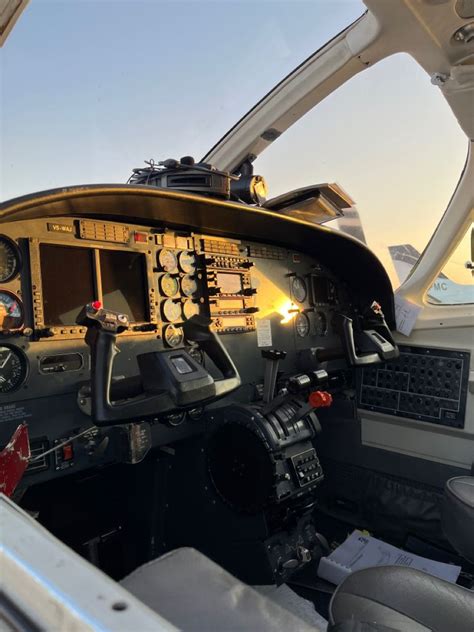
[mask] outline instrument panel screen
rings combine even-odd
[[[221,289],[221,294],[240,294],[242,290],[242,278],[240,273],[217,272],[217,284]]]
[[[104,306],[108,309],[128,314],[132,322],[143,322],[148,321],[147,305],[145,301],[148,291],[146,280],[146,263],[144,254],[124,251],[100,250],[100,263],[103,299]]]
[[[336,290],[334,285],[328,277],[312,276],[312,285],[313,301],[316,305],[320,303],[327,304],[333,304],[337,301]]]
[[[43,293],[44,322],[47,326],[54,325],[74,325],[76,317],[85,304],[97,298],[94,284],[93,261],[93,251],[85,248],[48,244],[40,244],[41,277]]]

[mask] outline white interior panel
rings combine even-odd
[[[366,411],[361,411],[361,438],[364,445],[438,462],[453,466],[470,469],[474,460],[474,435],[459,431],[437,427],[431,424],[387,416]]]

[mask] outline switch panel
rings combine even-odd
[[[300,487],[313,483],[323,477],[322,469],[318,458],[315,449],[311,449],[292,457],[293,466],[298,483]]]
[[[470,354],[466,352],[440,349],[408,346],[400,346],[400,358],[384,364],[358,371],[358,408],[382,412],[386,414],[409,418],[463,429],[465,417]]]

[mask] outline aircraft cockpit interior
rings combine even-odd
[[[134,169],[127,183],[58,186],[14,196],[0,206],[0,479],[4,564],[0,619],[12,630],[198,630],[474,631],[474,325],[471,299],[448,305],[432,287],[455,287],[442,270],[454,250],[469,237],[473,220],[472,149],[447,209],[420,258],[396,293],[387,266],[364,240],[352,191],[332,182],[303,187],[272,197],[257,157],[291,125],[351,77],[399,49],[410,52],[443,93],[466,135],[472,139],[474,3],[445,0],[366,0],[366,13],[286,78],[202,158],[163,159]],[[447,22],[469,40],[461,58],[445,31]],[[392,245],[390,265],[406,265],[414,249]],[[470,249],[466,282],[455,290],[472,296],[473,253]],[[357,566],[373,544],[373,561]],[[4,50],[16,39],[13,29]],[[17,23],[28,20],[29,6]]]

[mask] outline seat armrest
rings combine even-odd
[[[469,561],[474,562],[474,477],[468,476],[462,476],[449,479],[446,483],[441,515],[442,517],[442,528],[448,540],[458,553]]]

